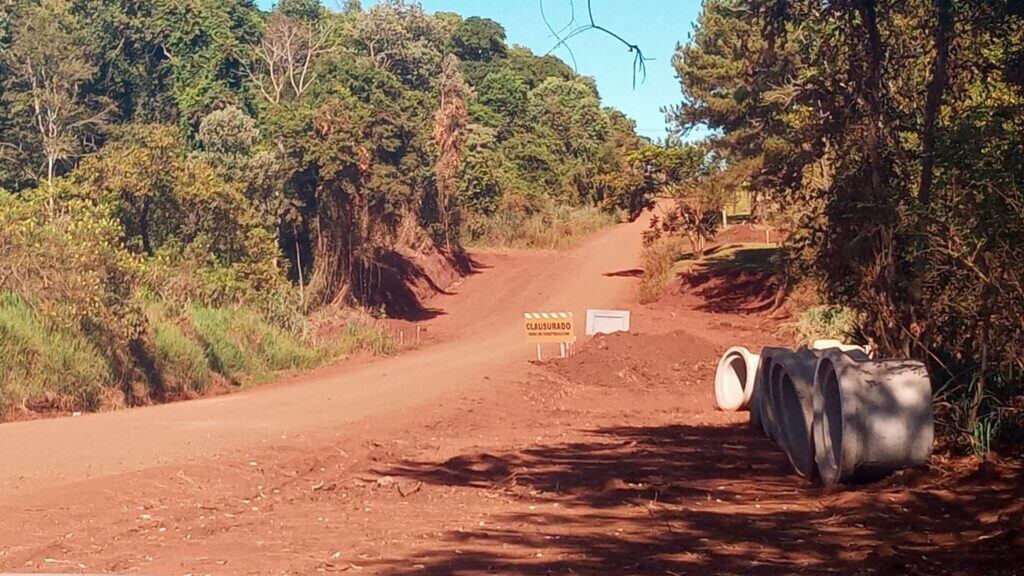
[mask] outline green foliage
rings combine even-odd
[[[857,331],[858,323],[857,313],[849,308],[833,305],[819,305],[806,308],[799,313],[795,323],[795,327],[802,343],[808,344],[818,339],[835,339],[849,342]]]
[[[670,110],[681,130],[704,124],[715,131],[709,146],[723,160],[732,188],[755,190],[753,212],[790,230],[781,269],[790,279],[811,278],[819,282],[828,300],[855,310],[863,330],[887,356],[913,356],[929,363],[939,384],[975,373],[982,391],[998,375],[1024,368],[1024,327],[1017,312],[1024,306],[1024,209],[1024,167],[1019,160],[1023,137],[1024,90],[1018,80],[1024,34],[1024,15],[1012,1],[971,4],[925,1],[851,5],[805,1],[787,2],[784,10],[749,0],[709,0],[691,41],[679,47],[674,63],[681,80],[685,103]],[[974,400],[962,433],[984,437],[997,428],[983,423]],[[999,390],[999,401],[1010,401],[1024,392],[1020,384]]]
[[[507,52],[507,47],[505,43],[505,31],[503,27],[493,20],[473,16],[462,21],[451,36],[450,41],[454,53],[459,59],[469,62],[488,62],[500,58],[504,58]]]
[[[0,63],[5,69],[4,106],[10,106],[11,133],[3,135],[0,145],[14,162],[20,163],[26,180],[31,182],[52,181],[63,167],[91,148],[90,143],[103,128],[111,106],[109,99],[101,95],[87,92],[86,87],[98,73],[95,51],[80,18],[76,17],[70,0],[43,0],[21,3],[10,20],[10,46],[0,53]],[[34,167],[42,165],[42,169],[36,174]]]
[[[645,246],[641,256],[643,272],[638,289],[638,300],[643,304],[654,302],[661,298],[669,281],[672,279],[674,268],[680,256],[688,247],[680,237],[670,237],[661,238]]]
[[[360,348],[388,354],[395,346],[380,322],[355,321],[334,341],[311,344],[307,313],[378,301],[378,268],[398,251],[440,248],[457,254],[462,231],[478,242],[551,248],[569,245],[614,219],[618,204],[604,200],[612,194],[630,194],[626,181],[610,184],[640,143],[631,120],[602,108],[593,80],[577,76],[562,60],[506,45],[504,29],[492,20],[441,12],[428,14],[418,2],[387,0],[364,10],[354,1],[337,13],[312,0],[281,0],[268,15],[249,0],[211,0],[114,2],[110,0],[0,0],[0,149],[0,184],[16,191],[0,194],[0,261],[18,264],[0,271],[0,292],[17,294],[43,328],[92,345],[118,386],[103,389],[112,404],[136,404],[201,393],[214,373],[248,384],[279,370],[305,367]]]
[[[204,115],[220,106],[231,104],[243,104],[246,98],[242,89],[245,76],[242,62],[249,49],[258,39],[261,18],[254,4],[248,0],[196,0],[187,2],[155,2],[150,9],[151,33],[166,56],[166,65],[170,70],[171,91],[176,105],[180,124],[190,134]]]
[[[345,323],[344,329],[340,337],[325,345],[324,352],[329,358],[342,358],[360,352],[367,352],[377,356],[386,356],[399,351],[399,345],[390,334],[382,322],[365,313],[356,313],[349,316]]]
[[[573,247],[590,235],[619,221],[615,214],[591,206],[577,207],[558,206],[527,213],[504,209],[491,216],[471,215],[465,218],[462,236],[469,245],[492,247],[547,249],[564,249]]]
[[[64,410],[94,410],[100,406],[103,396],[103,388],[113,385],[113,379],[105,360],[98,350],[84,337],[71,331],[52,327],[35,314],[21,298],[9,292],[2,292],[0,296],[0,419],[14,406],[40,403]]]

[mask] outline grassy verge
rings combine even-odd
[[[283,372],[313,368],[361,351],[382,355],[394,353],[399,347],[381,322],[365,314],[354,314],[349,317],[343,330],[333,337],[322,341],[278,327],[247,307],[189,307],[181,310],[163,302],[147,302],[145,342],[153,362],[151,382],[159,382],[162,394],[151,399],[193,397],[203,394],[214,380],[220,378],[241,386],[252,386],[268,381]],[[51,327],[39,318],[21,298],[9,294],[0,296],[0,420],[18,408],[66,411],[94,411],[106,405],[118,406],[122,386],[111,370],[111,363],[83,333]]]
[[[78,409],[93,410],[99,407],[105,386],[111,385],[112,377],[108,364],[97,349],[82,335],[46,326],[19,297],[11,294],[0,295],[0,417],[16,405],[25,406],[43,402],[55,408],[65,410]]]
[[[470,247],[538,249],[566,249],[577,245],[584,239],[600,230],[621,221],[619,216],[593,207],[560,207],[527,215],[508,212],[499,213],[492,216],[468,215],[462,229],[463,240]]]
[[[689,248],[689,242],[681,238],[675,237],[667,237],[658,240],[645,248],[641,256],[643,272],[638,289],[638,295],[641,305],[657,301],[663,294],[665,287],[672,278],[677,264]]]

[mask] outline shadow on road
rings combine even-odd
[[[505,454],[470,453],[441,462],[407,462],[385,473],[435,486],[479,489],[481,497],[512,499],[511,507],[488,518],[487,525],[449,533],[411,557],[384,560],[377,568],[389,574],[757,574],[834,573],[847,574],[1012,573],[1024,553],[1014,549],[1012,538],[978,522],[980,510],[1013,505],[1021,492],[995,482],[967,485],[976,494],[956,494],[937,487],[922,489],[889,483],[829,493],[791,475],[784,457],[770,443],[740,426],[721,427],[677,425],[657,427],[624,427],[590,430],[587,442],[550,444]],[[899,481],[913,483],[917,471]]]

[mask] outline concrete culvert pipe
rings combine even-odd
[[[715,380],[715,392],[717,405],[724,411],[735,411],[749,409],[750,401],[760,357],[743,347],[732,347],[721,358],[716,371]]]
[[[774,413],[771,408],[771,401],[768,388],[770,373],[775,357],[793,352],[789,349],[778,347],[765,347],[761,351],[759,364],[752,391],[751,402],[751,415],[750,426],[756,430],[760,431],[768,437],[773,439],[777,438],[777,422]]]
[[[824,485],[833,485],[842,481],[866,481],[878,479],[894,471],[924,463],[931,455],[934,439],[934,431],[931,383],[925,365],[914,360],[857,360],[836,351],[825,351],[815,369],[813,396],[814,412],[815,459]]]
[[[820,357],[824,351],[802,348],[792,353],[780,355],[776,358],[771,371],[769,388],[771,392],[773,412],[776,416],[779,432],[777,441],[782,448],[794,469],[801,477],[812,478],[816,477],[815,454],[815,444],[813,432],[814,415],[813,392],[815,371]],[[832,348],[834,352],[851,355],[861,360],[867,360],[867,356],[859,348],[845,352]]]

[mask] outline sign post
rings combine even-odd
[[[558,343],[560,347],[561,357],[566,357],[567,351],[575,341],[574,320],[571,312],[553,312],[551,313],[524,313],[524,325],[528,341],[536,343],[538,361],[542,360],[541,343]]]

